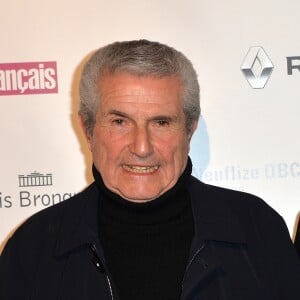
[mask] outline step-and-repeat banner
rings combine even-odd
[[[216,0],[169,0],[161,1],[121,0],[49,1],[28,0],[24,1],[4,1],[1,6],[0,17],[1,46],[0,51],[0,167],[0,249],[18,225],[35,212],[65,200],[81,190],[92,181],[91,170],[91,158],[77,119],[78,104],[77,85],[82,65],[92,50],[117,40],[146,39],[155,40],[171,45],[184,53],[192,60],[198,73],[201,87],[202,117],[197,131],[192,141],[191,155],[194,165],[193,174],[205,182],[252,193],[261,197],[284,217],[292,237],[300,207],[300,38],[300,2],[295,0],[282,1],[260,0],[245,1],[235,0],[223,2]]]

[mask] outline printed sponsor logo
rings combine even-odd
[[[39,94],[58,93],[57,71],[57,67],[56,62],[51,61],[49,62],[35,62],[13,63],[4,63],[0,64],[0,96],[13,95]]]
[[[43,174],[35,171],[27,175],[18,175],[19,187],[22,188],[19,192],[19,197],[18,203],[19,207],[23,208],[28,207],[47,207],[56,204],[69,198],[75,195],[75,193],[58,193],[60,192],[51,193],[47,192],[43,187],[42,193],[38,192],[39,187],[53,186],[53,177],[52,173]],[[35,189],[31,189],[31,192],[25,188],[31,188],[36,187]]]
[[[50,186],[53,184],[52,179],[52,174],[44,174],[46,175],[37,172],[33,172],[28,175],[20,175],[18,176],[19,182],[19,187],[26,187],[45,186]]]
[[[290,57],[286,57],[287,63],[287,74],[289,75],[293,75],[293,70],[295,70],[300,71],[300,56],[288,56]]]
[[[72,197],[76,194],[74,193],[57,191],[53,191],[53,176],[51,173],[43,174],[35,171],[27,175],[18,175],[18,180],[19,192],[13,195],[0,191],[0,208],[6,209],[14,207],[26,208],[31,207],[35,207],[42,208],[54,205]]]
[[[271,61],[263,48],[259,46],[251,47],[245,57],[243,62],[241,66],[241,70],[245,77],[248,82],[253,89],[260,89],[264,88],[266,84],[270,77],[274,67]]]

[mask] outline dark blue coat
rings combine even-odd
[[[195,236],[191,246],[190,257],[182,284],[182,300],[281,300],[300,299],[300,263],[282,218],[264,202],[256,197],[248,194],[210,186],[191,178],[188,187],[191,197],[195,227]],[[102,197],[93,183],[85,191],[62,203],[38,213],[23,224],[9,241],[2,254],[0,262],[0,300],[53,300],[57,299],[102,300],[118,299],[116,290],[105,265],[105,260],[99,240],[98,225],[98,204]]]

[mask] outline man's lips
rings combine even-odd
[[[152,166],[145,166],[129,165],[125,164],[121,166],[127,171],[132,173],[141,174],[149,174],[153,173],[159,169],[159,167],[158,165]]]

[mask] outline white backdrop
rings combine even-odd
[[[113,41],[145,38],[166,43],[182,51],[192,60],[199,75],[201,91],[202,120],[192,142],[191,154],[194,164],[194,174],[207,183],[233,188],[256,194],[261,197],[284,217],[292,237],[300,205],[300,142],[298,137],[300,104],[300,73],[298,68],[300,52],[299,26],[300,2],[296,0],[279,1],[263,0],[242,1],[232,0],[222,2],[215,0],[151,0],[112,0],[58,1],[19,0],[15,1],[3,1],[0,12],[0,32],[1,36],[0,59],[0,133],[1,137],[0,158],[0,252],[6,239],[20,223],[35,212],[69,197],[82,189],[91,181],[91,159],[77,121],[77,100],[76,87],[80,70],[83,62],[91,51]],[[264,88],[252,89],[240,68],[249,49],[254,46],[263,47],[274,68]],[[262,79],[261,73],[266,62],[258,56],[253,65],[253,71],[258,80]],[[292,68],[288,69],[288,60]]]

